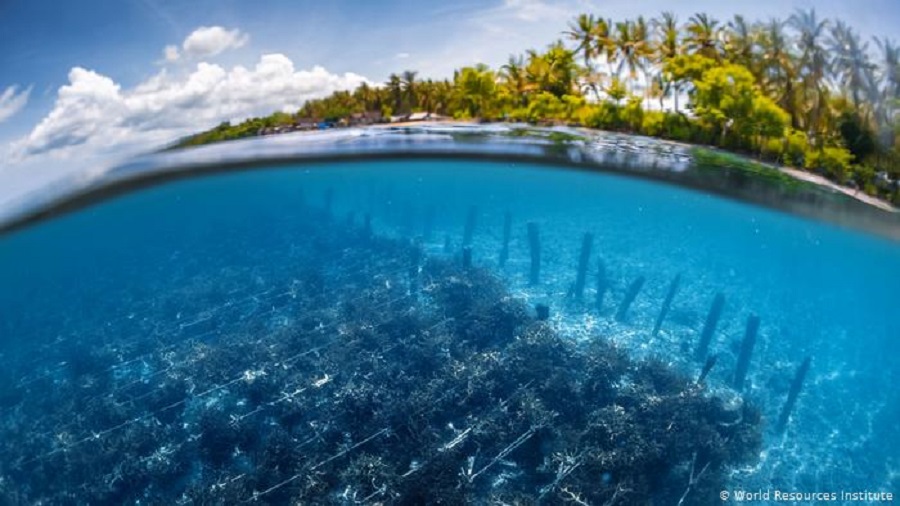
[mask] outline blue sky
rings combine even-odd
[[[820,16],[843,19],[868,37],[876,35],[900,39],[900,0],[755,0],[751,2],[716,0],[457,0],[453,2],[422,0],[367,1],[363,0],[274,0],[252,2],[244,0],[0,0],[0,157],[0,188],[36,181],[71,168],[73,158],[94,164],[107,163],[223,121],[299,106],[303,100],[366,81],[381,83],[390,72],[416,68],[422,76],[447,77],[455,67],[479,61],[499,65],[511,53],[542,46],[559,37],[567,22],[581,11],[618,19],[673,10],[683,20],[698,10],[722,19],[739,12],[752,19],[789,16],[796,8],[815,7]]]

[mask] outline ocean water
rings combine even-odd
[[[400,159],[266,168],[186,179],[128,193],[0,237],[0,504],[230,504],[238,502],[321,504],[565,504],[580,500],[590,504],[719,504],[745,492],[833,494],[837,503],[854,503],[852,493],[900,493],[900,319],[900,243],[691,190],[619,176],[518,163]],[[716,359],[703,381],[697,381],[707,360],[696,349],[715,295],[725,300],[707,352]],[[752,314],[759,323],[742,386],[735,375]],[[583,295],[573,294],[585,233],[591,234]],[[536,233],[540,255],[538,279],[532,280],[533,251],[529,228]],[[792,389],[798,395],[782,431],[777,423]],[[509,224],[508,257],[501,261],[506,219]],[[811,366],[800,382],[794,378],[807,357]]]

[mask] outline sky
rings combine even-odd
[[[180,137],[228,120],[235,121],[280,110],[295,111],[304,100],[355,87],[362,82],[382,83],[390,73],[413,68],[422,77],[449,78],[454,68],[479,62],[500,65],[511,54],[545,46],[558,38],[576,14],[586,12],[616,20],[672,10],[682,21],[698,10],[723,20],[739,13],[751,20],[788,17],[795,9],[815,7],[820,16],[846,21],[866,37],[879,36],[900,39],[900,0],[689,0],[379,0],[190,0],[0,0],[0,206],[43,183],[77,171],[99,171],[132,155],[158,148]]]

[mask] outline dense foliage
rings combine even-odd
[[[383,86],[362,85],[355,90],[337,92],[327,98],[306,102],[296,117],[338,120],[360,112],[378,111],[386,118],[422,111],[466,119],[560,123],[636,133],[682,141],[714,145],[779,163],[815,171],[833,180],[899,202],[897,182],[900,177],[900,124],[897,120],[900,103],[900,46],[888,39],[874,39],[880,53],[877,63],[856,31],[842,22],[820,19],[814,10],[797,12],[788,19],[751,22],[739,15],[725,23],[699,12],[682,24],[673,13],[665,12],[658,18],[615,21],[584,13],[575,18],[564,35],[570,46],[559,40],[543,51],[530,50],[524,55],[513,56],[497,70],[481,64],[456,70],[451,80],[420,79],[414,70],[392,75]],[[290,116],[280,113],[267,118],[249,120],[234,126],[227,124],[183,140],[179,145],[193,145],[254,135],[263,127],[290,123]]]

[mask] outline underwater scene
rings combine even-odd
[[[339,0],[0,0],[0,506],[374,505],[546,506],[867,505],[896,503],[900,482],[900,0]]]
[[[891,502],[900,486],[900,407],[897,312],[900,245],[895,239],[656,181],[521,161],[459,157],[393,158],[282,163],[167,182],[119,195],[0,235],[0,504],[720,504],[732,502],[856,503]]]

